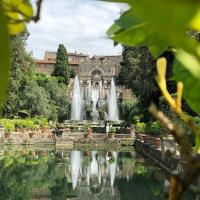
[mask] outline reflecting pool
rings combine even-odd
[[[149,160],[139,155],[133,150],[129,152],[119,151],[120,152],[106,150],[102,151],[84,150],[69,150],[41,149],[39,148],[35,149],[23,148],[19,150],[6,150],[0,147],[0,200],[45,200],[49,199],[56,200],[141,200],[159,200],[166,199],[167,181],[167,176],[161,169]],[[182,199],[199,199],[197,194],[191,193],[187,193]]]

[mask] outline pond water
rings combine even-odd
[[[165,199],[167,180],[165,173],[157,166],[147,159],[137,154],[134,150],[130,151],[114,151],[104,150],[100,151],[84,150],[67,150],[43,149],[27,149],[22,148],[21,150],[10,150],[0,149],[0,200],[27,200],[31,199],[44,200],[50,199],[55,200],[126,200],[160,200]],[[187,193],[183,199],[197,200],[199,198],[192,193]]]

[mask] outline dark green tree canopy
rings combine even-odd
[[[155,61],[155,60],[148,50],[148,48],[144,46],[138,47],[123,46],[123,61],[121,64],[121,72],[120,72],[118,80],[120,84],[124,85],[132,89],[133,93],[145,104],[148,104],[150,100],[155,98],[158,95],[159,91],[154,78],[156,74]]]
[[[16,36],[12,36],[10,39],[11,53],[10,70],[9,81],[9,87],[7,92],[7,96],[2,109],[2,114],[7,117],[12,117],[17,114],[18,108],[20,103],[20,99],[19,97],[21,92],[21,88],[23,84],[23,78],[25,74],[32,70],[34,66],[34,62],[30,54],[26,52],[26,41],[28,37],[29,34],[27,30],[23,32]]]
[[[62,44],[60,44],[58,49],[57,52],[56,62],[54,70],[52,74],[54,76],[60,77],[62,78],[64,83],[68,84],[70,79],[70,75],[71,75],[69,67],[68,58],[67,52],[65,46]]]

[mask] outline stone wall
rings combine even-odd
[[[145,156],[146,156],[152,160],[157,164],[169,174],[175,173],[173,174],[179,174],[183,172],[184,166],[184,161],[181,160],[179,156],[175,155],[171,156],[163,156],[163,154],[161,150],[160,149],[156,149],[153,145],[142,142],[140,140],[136,140],[134,145],[136,149],[136,151]],[[199,178],[189,187],[190,191],[194,192],[199,194],[200,192],[200,178]]]
[[[0,144],[3,145],[33,145],[37,144],[42,145],[51,145],[55,144],[55,139],[50,129],[42,129],[32,130],[26,129],[22,129],[15,132],[13,132],[9,134],[7,133],[3,133],[2,129],[1,131],[0,129]]]

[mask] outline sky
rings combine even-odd
[[[121,46],[114,47],[113,41],[106,37],[106,32],[113,23],[120,15],[121,10],[126,8],[125,4],[120,4],[104,2],[100,2],[95,0],[44,0],[42,7],[41,20],[37,23],[32,22],[28,25],[28,29],[30,33],[29,38],[27,42],[27,46],[28,50],[32,52],[34,57],[39,59],[43,58],[46,50],[51,51],[56,51],[60,43],[64,44],[68,52],[72,52],[85,53],[91,55],[111,55],[120,54],[122,50]],[[35,3],[35,0],[31,1]]]

